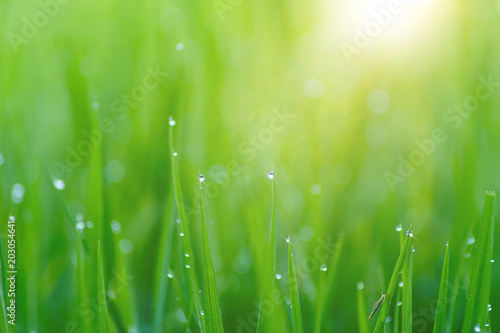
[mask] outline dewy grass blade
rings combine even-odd
[[[476,249],[474,258],[472,275],[469,284],[465,314],[462,331],[465,332],[480,331],[486,327],[491,280],[491,257],[493,250],[494,205],[495,197],[494,192],[487,192],[482,218],[479,226],[479,230],[476,245]]]
[[[172,199],[172,191],[169,191],[162,226],[163,226],[159,250],[158,261],[156,266],[155,279],[155,296],[154,319],[155,332],[160,333],[163,331],[165,311],[168,288],[168,279],[173,273],[170,272],[170,264],[173,242],[173,236],[175,228],[175,215],[173,214]]]
[[[398,259],[388,286],[386,293],[385,299],[382,303],[380,311],[374,332],[377,333],[383,332],[386,319],[392,299],[398,281],[398,277],[404,265],[411,240],[411,229],[407,235],[405,239]]]
[[[298,289],[293,258],[290,241],[287,238],[288,250],[288,263],[290,290],[290,304],[292,316],[293,328],[293,333],[302,333],[303,331],[302,317],[301,315],[300,302]]]
[[[394,308],[393,332],[395,333],[399,333],[401,329],[401,303],[402,305],[401,298],[401,288],[398,288],[396,299],[397,302],[395,307]]]
[[[182,236],[180,238],[181,245],[184,251],[180,256],[187,254],[186,258],[188,263],[183,266],[182,269],[188,286],[187,290],[189,294],[188,301],[194,300],[194,307],[195,311],[194,315],[202,333],[205,331],[205,326],[201,297],[199,293],[199,287],[194,262],[194,253],[191,244],[189,228],[189,222],[186,215],[179,175],[177,164],[177,154],[174,150],[173,141],[173,125],[170,125],[170,131],[169,135],[170,139],[171,157],[171,166],[173,190],[177,208],[177,212],[180,219],[179,224],[180,233]]]
[[[97,270],[98,274],[98,289],[99,307],[100,333],[109,333],[109,319],[107,305],[106,295],[106,291],[104,277],[104,272],[102,254],[102,249],[101,244],[99,239],[98,242],[98,247],[97,252],[98,266]]]
[[[204,307],[206,331],[208,333],[224,333],[223,325],[219,303],[214,269],[213,266],[211,253],[207,231],[202,196],[202,182],[204,181],[204,177],[200,174],[200,213],[201,219],[202,251],[204,286]]]
[[[272,192],[272,199],[271,222],[270,228],[268,253],[266,265],[266,276],[264,290],[259,310],[257,332],[262,333],[268,333],[270,329],[271,318],[272,314],[264,313],[263,308],[264,302],[273,302],[274,292],[276,253],[276,232],[275,209],[275,187],[274,172],[272,171],[268,174],[268,178],[271,180]]]
[[[414,251],[413,247],[406,262],[403,269],[403,276],[402,280],[403,284],[402,291],[402,333],[412,333],[412,281],[413,271]]]
[[[344,234],[341,234],[338,239],[335,245],[333,252],[330,259],[329,266],[323,265],[321,266],[320,270],[325,273],[325,282],[326,280],[325,292],[321,300],[318,304],[318,310],[316,320],[316,324],[321,323],[324,315],[325,310],[327,306],[331,300],[335,287],[335,281],[337,277],[336,273],[339,263],[342,252],[343,245],[344,239]],[[320,327],[316,326],[316,331],[319,332],[320,331]]]
[[[446,331],[447,310],[448,297],[449,279],[449,247],[447,242],[441,278],[438,301],[435,318],[433,330],[434,333],[440,333]]]
[[[320,280],[318,294],[318,300],[316,310],[315,331],[316,333],[320,333],[321,330],[322,312],[327,295],[326,284],[326,280],[327,270],[320,269]],[[325,267],[327,266],[323,264],[324,268]]]
[[[358,329],[360,333],[369,333],[369,328],[370,328],[368,319],[367,304],[364,295],[363,291],[364,289],[364,283],[360,281],[357,285],[357,313],[358,325]]]

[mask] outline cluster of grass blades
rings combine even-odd
[[[161,246],[155,271],[155,289],[153,323],[155,333],[163,332],[168,324],[164,317],[170,295],[174,295],[186,321],[185,332],[224,333],[222,313],[220,307],[204,209],[202,192],[205,179],[203,175],[199,175],[200,193],[199,205],[201,240],[201,264],[203,281],[199,284],[188,219],[184,202],[173,139],[173,127],[171,123],[170,140],[172,187],[168,194],[164,217],[165,224],[161,236]],[[133,321],[131,312],[114,302],[107,289],[107,280],[110,265],[124,265],[117,250],[116,242],[104,227],[105,213],[102,209],[103,194],[102,187],[101,153],[97,152],[92,164],[91,186],[101,195],[89,204],[100,222],[97,234],[87,236],[77,229],[80,222],[73,218],[66,204],[62,201],[73,229],[77,225],[76,238],[78,300],[83,303],[90,297],[96,297],[99,305],[97,320],[93,322],[80,322],[82,332],[123,332]],[[388,285],[370,315],[364,291],[364,283],[358,283],[357,293],[358,331],[367,333],[373,328],[374,333],[389,332],[411,333],[413,328],[412,285],[415,254],[412,227],[407,232],[398,227],[400,234],[400,252]],[[264,283],[258,317],[257,332],[266,333],[282,330],[298,333],[304,332],[298,282],[294,261],[292,244],[287,237],[288,267],[288,293],[284,293],[276,276],[276,200],[274,172],[269,172],[268,177],[271,181],[271,214]],[[462,332],[491,332],[489,300],[492,268],[495,193],[487,192],[482,218],[476,228],[471,272],[469,277],[465,311],[462,323]],[[455,304],[451,304],[450,297],[457,290],[450,290],[450,247],[446,243],[433,332],[453,332],[455,317]],[[316,319],[312,326],[316,333],[322,332],[323,317],[334,288],[336,273],[343,244],[343,236],[341,236],[330,259],[328,274],[325,263],[321,266],[316,303]],[[3,302],[5,291],[5,258],[0,254],[1,265],[0,296]],[[6,312],[2,310],[2,324],[9,333]],[[172,260],[174,244],[178,245],[179,260]],[[284,304],[274,308],[270,314],[266,308],[266,304]],[[171,268],[173,263],[178,263],[177,274]],[[111,249],[114,253],[110,256],[103,249]],[[457,274],[467,270],[459,269]],[[463,259],[459,264],[465,266]],[[370,322],[372,315],[376,320]],[[461,274],[454,279],[460,280]],[[283,302],[286,297],[290,302]]]
[[[491,278],[493,247],[494,211],[495,192],[487,192],[482,217],[477,228],[477,238],[467,293],[465,313],[463,317],[462,332],[491,332],[490,321],[490,316],[491,307],[489,303],[491,284]],[[412,321],[413,316],[412,305],[412,283],[414,256],[414,248],[409,245],[414,238],[410,227],[405,236],[401,237],[401,251],[386,291],[374,306],[372,315],[380,308],[374,331],[375,333],[386,332],[396,332],[411,333],[413,328]],[[450,290],[449,261],[449,246],[447,242],[445,252],[433,329],[433,333],[452,332],[453,324],[456,319],[454,315],[455,304],[450,304],[450,299],[456,302],[456,297],[450,298],[451,293],[457,293],[457,289]],[[360,332],[366,333],[370,332],[370,324],[367,318],[367,304],[363,292],[364,284],[360,282],[358,286],[357,298],[358,302],[358,324]],[[389,313],[398,281],[401,288],[396,297],[398,301],[394,309],[394,317],[390,318]],[[459,269],[455,281],[459,281],[463,270]],[[393,323],[392,331],[388,323],[392,321]],[[465,265],[462,259],[459,265]],[[402,229],[398,228],[403,235]]]

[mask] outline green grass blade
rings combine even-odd
[[[104,278],[104,274],[102,250],[100,240],[98,240],[97,258],[98,260],[98,287],[99,309],[100,331],[102,333],[109,333],[109,318],[107,304],[106,295],[106,291]]]
[[[364,291],[364,284],[363,282],[359,282],[357,286],[357,313],[358,325],[358,329],[360,333],[369,333],[370,327],[368,319],[367,305],[366,300],[364,296],[363,289]]]
[[[402,283],[403,281],[402,294],[402,333],[412,333],[412,279],[413,271],[414,251],[413,247],[412,250],[409,254],[409,258],[406,260],[406,264],[404,265]]]
[[[170,264],[175,223],[174,224],[175,218],[172,212],[172,202],[171,191],[169,191],[163,222],[163,226],[159,250],[158,262],[156,266],[155,283],[155,287],[156,291],[155,295],[154,322],[155,332],[159,333],[163,331],[164,322],[163,320],[165,312],[168,288],[168,279],[170,272]]]
[[[222,333],[224,332],[217,291],[216,282],[208,236],[202,198],[202,186],[200,186],[200,207],[201,225],[202,245],[203,249],[202,254],[204,285],[204,304],[205,318],[206,332],[211,333]]]
[[[271,315],[265,315],[263,308],[264,302],[273,302],[274,295],[275,277],[276,251],[276,232],[275,209],[275,184],[274,175],[272,172],[272,177],[270,177],[272,186],[272,202],[271,219],[269,239],[269,243],[266,270],[266,280],[264,288],[264,291],[259,309],[257,332],[260,333],[267,333],[270,331],[271,321]]]
[[[376,333],[383,332],[386,318],[389,311],[389,309],[395,289],[398,281],[398,277],[403,268],[409,247],[411,237],[408,234],[405,239],[398,259],[389,283],[386,293],[385,299],[382,305],[374,331]]]
[[[322,314],[322,310],[324,306],[323,304],[325,303],[327,294],[326,285],[326,275],[327,275],[326,271],[322,270],[320,270],[320,280],[318,292],[318,298],[316,312],[315,327],[315,331],[316,333],[320,333],[321,327]]]
[[[401,298],[401,288],[399,288],[397,292],[396,302],[397,301],[394,311],[393,330],[394,333],[396,333],[400,332],[401,328],[401,315],[402,317],[401,311],[402,313],[401,306],[402,303]]]
[[[465,314],[462,332],[472,332],[475,327],[484,328],[487,320],[488,305],[491,281],[491,262],[493,247],[494,203],[495,194],[492,192],[487,192],[482,218],[479,226],[479,230],[476,245],[476,249],[474,258],[472,275],[469,284]]]
[[[344,234],[341,234],[338,239],[336,243],[328,266],[324,267],[326,274],[325,279],[326,281],[325,292],[324,296],[319,304],[319,306],[316,320],[317,324],[321,324],[327,305],[332,298],[335,288],[335,281],[337,277],[337,271],[342,251],[344,240]],[[320,327],[316,325],[318,333],[320,331]]]
[[[189,295],[188,298],[189,301],[194,300],[195,318],[202,333],[205,329],[204,316],[201,315],[203,310],[195,266],[194,259],[194,253],[191,245],[189,227],[189,222],[186,215],[177,163],[177,159],[173,144],[173,125],[170,128],[171,163],[172,179],[174,196],[176,201],[177,211],[180,219],[179,228],[182,235],[180,238],[181,245],[184,252],[180,254],[181,256],[188,255],[186,256],[188,264],[183,265],[182,269],[185,279],[184,279],[188,285],[187,291]]]
[[[300,305],[299,293],[298,289],[292,252],[290,243],[288,240],[288,263],[290,290],[290,303],[292,315],[293,329],[293,333],[303,333],[303,328],[302,319]]]
[[[447,242],[446,248],[445,255],[442,272],[439,293],[438,302],[436,312],[435,320],[433,330],[434,333],[438,333],[445,332],[446,328],[447,310],[448,297],[449,279],[449,247]]]

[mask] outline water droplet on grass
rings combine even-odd
[[[403,287],[403,282],[399,282],[398,286],[401,287]]]
[[[364,283],[362,282],[358,282],[357,287],[357,289],[361,290],[364,289]]]
[[[176,50],[181,51],[185,48],[184,47],[183,43],[178,43],[176,46]]]
[[[402,231],[402,227],[403,226],[399,225],[396,227],[396,231],[398,232]]]
[[[182,233],[178,234],[182,237],[184,236],[184,233],[180,232]]]
[[[199,180],[200,182],[204,182],[205,180],[205,178],[203,174],[200,174],[199,176]]]
[[[87,220],[87,226],[89,229],[93,228],[93,222],[89,220],[88,222]]]
[[[175,152],[174,151],[173,156],[177,156],[177,152]]]
[[[185,253],[185,257],[189,257],[189,254],[187,253]]]
[[[282,278],[281,274],[275,274],[276,279],[280,280]]]
[[[83,221],[78,221],[76,224],[76,229],[81,232],[82,231],[85,229],[85,222]]]
[[[54,179],[53,182],[55,188],[59,190],[63,190],[65,188],[65,184],[63,180],[59,179]]]
[[[176,125],[176,121],[173,119],[174,118],[170,116],[169,119],[169,124],[170,126],[174,126]]]
[[[22,202],[25,194],[25,189],[23,185],[19,183],[17,183],[13,185],[11,192],[11,198],[13,202],[18,204]]]
[[[119,222],[120,221],[114,220],[112,220],[111,223],[111,228],[113,232],[113,233],[118,234],[121,232],[121,226]]]
[[[320,269],[321,271],[326,272],[327,271],[327,267],[324,263],[323,265],[321,265]]]
[[[131,253],[133,249],[133,245],[132,244],[129,240],[125,239],[121,239],[119,243],[119,247],[122,253],[126,254]]]
[[[274,177],[274,172],[272,171],[268,173],[267,177],[272,180]]]
[[[0,153],[0,165],[3,165],[5,161],[2,153]]]
[[[474,327],[474,332],[480,332],[481,330],[480,324],[476,324]]]
[[[187,264],[184,266],[189,269],[191,267],[189,266],[191,265]]]
[[[472,237],[468,239],[468,244],[474,244],[475,243],[475,239],[476,238]]]
[[[173,278],[174,274],[172,271],[169,271],[167,275],[168,278]]]

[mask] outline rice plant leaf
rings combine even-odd
[[[208,236],[202,198],[202,188],[200,185],[200,211],[201,219],[202,251],[204,286],[204,307],[206,330],[207,333],[222,333],[224,332],[217,291],[216,282]]]
[[[276,250],[276,232],[275,209],[275,185],[274,174],[271,178],[272,194],[272,203],[271,218],[268,253],[266,265],[266,278],[263,295],[259,309],[257,332],[260,333],[267,333],[270,331],[271,321],[271,314],[266,314],[263,307],[265,302],[273,302],[275,281]]]
[[[487,192],[482,218],[479,226],[479,230],[476,245],[476,249],[473,261],[473,269],[471,278],[469,284],[465,314],[462,331],[465,332],[472,332],[474,328],[482,330],[486,327],[488,311],[488,306],[491,282],[491,261],[493,250],[494,203],[495,197],[495,192]]]
[[[411,240],[411,238],[408,233],[404,241],[399,257],[396,264],[388,286],[386,293],[385,299],[381,307],[377,322],[375,327],[374,332],[377,333],[383,332],[386,319],[398,280],[399,275],[402,270],[406,260],[407,254]]]
[[[187,284],[188,300],[189,302],[194,301],[194,315],[202,333],[205,329],[204,315],[203,317],[201,314],[203,310],[199,288],[194,261],[194,253],[191,244],[189,228],[189,222],[186,214],[177,162],[177,158],[173,146],[173,131],[171,126],[170,131],[171,166],[173,189],[177,210],[180,220],[179,227],[181,236],[180,241],[183,251],[180,255],[182,256],[187,254],[188,264],[182,266],[184,278]]]
[[[404,266],[402,280],[403,284],[402,291],[402,333],[412,333],[412,282],[413,270],[414,252],[413,247],[411,252],[410,250],[409,256]]]
[[[448,299],[449,277],[449,247],[447,243],[444,260],[441,277],[438,301],[435,318],[433,330],[434,333],[446,332],[447,307]]]
[[[367,304],[364,296],[363,289],[364,291],[364,286],[362,282],[360,282],[359,284],[358,282],[357,293],[357,308],[358,328],[360,333],[369,333],[370,326],[369,325],[367,308]]]
[[[321,302],[318,302],[318,310],[316,318],[316,331],[319,332],[322,320],[327,306],[333,297],[333,295],[335,288],[335,281],[337,277],[337,271],[342,251],[344,240],[344,234],[340,234],[334,247],[328,266],[322,266],[321,271],[325,273],[325,284],[324,288],[325,292],[321,299]]]
[[[288,263],[290,290],[290,303],[292,316],[293,328],[293,333],[302,333],[303,331],[302,317],[301,315],[300,302],[298,289],[292,252],[290,242],[288,242]]]
[[[101,244],[99,239],[98,241],[97,258],[98,262],[98,266],[97,270],[98,274],[98,286],[99,308],[100,332],[105,333],[109,333],[109,318],[107,305],[105,284],[104,275],[103,261],[102,254],[102,249]]]
[[[159,250],[158,261],[156,266],[155,281],[155,290],[154,325],[156,333],[161,333],[163,330],[166,304],[168,288],[168,274],[170,274],[170,264],[175,223],[173,222],[174,218],[172,206],[172,191],[169,191],[165,212],[162,225],[163,225]]]

